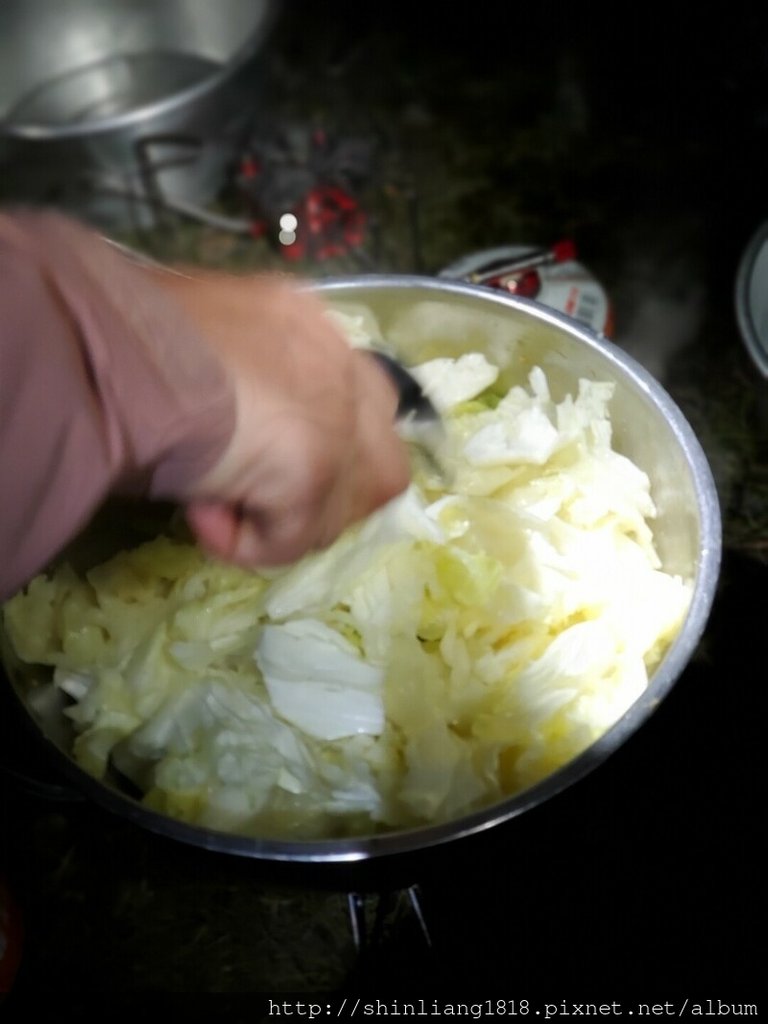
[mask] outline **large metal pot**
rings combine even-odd
[[[586,752],[535,787],[471,815],[431,827],[339,840],[305,841],[257,840],[191,826],[150,811],[110,782],[100,782],[84,774],[68,756],[72,736],[61,712],[60,697],[49,687],[47,701],[40,702],[41,692],[19,675],[14,678],[17,691],[58,764],[93,800],[155,832],[190,845],[252,859],[265,868],[282,866],[289,879],[295,870],[304,883],[309,868],[347,889],[364,887],[367,877],[379,885],[382,872],[395,863],[399,882],[416,881],[426,858],[513,819],[577,782],[617,750],[648,718],[677,681],[695,651],[709,616],[719,574],[721,550],[721,524],[717,493],[705,455],[679,408],[653,378],[622,350],[572,320],[538,304],[478,286],[428,278],[362,276],[350,280],[330,280],[316,286],[324,299],[338,309],[370,308],[386,336],[406,362],[424,349],[458,350],[463,346],[474,350],[514,344],[521,366],[539,364],[546,370],[555,397],[573,389],[578,377],[612,381],[617,385],[612,410],[616,447],[649,472],[659,513],[653,531],[664,569],[693,578],[693,599],[681,631],[651,679],[647,691],[614,726]]]
[[[55,202],[81,212],[107,227],[152,223],[157,203],[205,205],[221,190],[228,162],[259,104],[260,55],[277,6],[272,0],[162,0],[66,0],[2,0],[0,7],[0,148],[5,198]]]

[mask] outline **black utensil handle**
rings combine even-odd
[[[370,350],[370,354],[382,367],[394,383],[398,391],[399,397],[396,418],[400,419],[413,414],[416,418],[437,419],[438,415],[432,404],[416,380],[397,360],[378,350]]]

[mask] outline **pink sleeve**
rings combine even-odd
[[[55,212],[14,211],[0,216],[0,600],[17,590],[82,528],[108,493],[118,490],[161,498],[183,497],[187,487],[213,464],[228,442],[234,425],[234,393],[222,367],[151,276],[91,230]]]

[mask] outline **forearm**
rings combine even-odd
[[[234,421],[232,388],[220,363],[151,277],[91,231],[54,213],[16,211],[0,216],[0,592],[6,596],[21,585],[85,524],[109,491],[120,490],[160,497],[179,496],[217,460],[230,438]]]

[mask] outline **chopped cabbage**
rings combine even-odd
[[[272,706],[281,717],[307,734],[323,740],[332,740],[359,734],[380,735],[384,728],[383,668],[369,664],[341,633],[317,620],[309,619],[264,625],[255,654]]]
[[[450,490],[414,464],[414,479],[407,492],[346,533],[325,551],[310,554],[291,567],[259,574],[216,563],[187,540],[163,535],[79,575],[66,566],[35,579],[3,608],[7,635],[21,661],[52,666],[54,683],[72,699],[68,712],[77,730],[74,754],[83,768],[101,777],[110,763],[138,784],[150,806],[187,821],[247,835],[314,838],[365,833],[450,820],[533,785],[586,749],[637,700],[686,615],[692,584],[662,571],[650,527],[655,511],[647,474],[612,448],[609,409],[613,385],[581,380],[576,394],[555,403],[540,367],[505,394],[496,393],[498,372],[482,355],[427,361],[413,371],[445,412]],[[365,326],[355,319],[356,342],[364,344]]]
[[[478,396],[495,382],[499,375],[499,369],[491,364],[481,353],[467,353],[457,358],[449,358],[445,357],[434,359],[413,368],[412,373],[436,408],[443,413]]]

